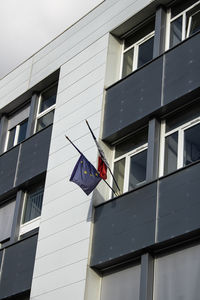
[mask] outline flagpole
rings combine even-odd
[[[117,182],[111,170],[109,165],[104,162],[106,165],[111,175],[116,186],[119,191],[120,192],[121,192]],[[87,125],[89,129],[91,134],[92,134],[92,136],[96,143],[96,141],[97,141],[95,136],[87,120],[85,120]],[[99,148],[98,151],[101,157],[101,153],[99,152]]]
[[[79,153],[82,154],[81,152],[69,138],[69,137],[65,135],[66,139],[70,142]]]
[[[65,137],[74,147],[82,156],[82,154],[81,152],[70,139],[69,137],[65,135]],[[117,197],[118,195],[117,194],[111,186],[102,178],[103,180],[106,184],[112,191]]]
[[[112,191],[116,196],[119,196],[114,190],[108,183],[105,179],[102,178],[103,180],[106,184]]]

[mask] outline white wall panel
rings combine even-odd
[[[32,291],[32,296],[33,298],[37,296],[37,299],[39,299],[39,295],[52,291],[52,292],[56,290],[57,289],[65,287],[72,284],[76,283],[85,279],[86,271],[87,260],[84,260],[65,267],[57,270],[53,272],[51,272],[36,278],[33,278]],[[72,296],[71,294],[71,300],[72,298],[73,294]]]
[[[64,212],[61,214],[44,221],[42,220],[40,224],[40,238],[47,237],[47,236],[55,234],[67,228],[76,224],[80,223],[90,217],[89,214],[90,200],[86,201],[88,202],[83,203],[76,207],[75,207],[68,211]]]
[[[89,242],[88,243],[89,238],[86,239],[81,241],[80,241],[62,249],[58,250],[53,253],[49,254],[37,259],[36,267],[35,268],[34,273],[34,277],[36,278],[40,276],[66,267],[77,262],[77,261],[86,260],[88,256]],[[82,249],[82,251],[79,250]]]
[[[53,153],[66,146],[66,140],[65,135],[66,135],[70,137],[72,141],[76,141],[76,145],[78,140],[86,135],[88,135],[88,129],[85,125],[85,120],[80,122],[79,123],[77,119],[77,124],[72,127],[68,128],[63,128],[63,131],[58,137],[54,135],[54,131],[53,129],[52,139],[52,143],[50,149],[50,153]],[[101,116],[101,111],[98,111],[98,112],[94,114],[87,117],[87,119],[90,125],[93,130],[97,130],[99,128]]]
[[[73,98],[73,101],[65,103],[57,108],[56,111],[56,120],[54,121],[58,121],[66,117],[72,113],[76,112],[77,110],[83,107],[88,103],[91,101],[95,100],[99,96],[101,100],[103,95],[102,93],[103,81],[103,79],[90,86],[90,88],[84,91],[76,97]]]
[[[89,238],[90,230],[90,223],[84,221],[68,228],[55,235],[49,236],[46,238],[40,239],[37,251],[37,258],[40,258],[53,253],[60,250],[64,249],[64,248],[73,246],[73,245]]]
[[[55,290],[46,292],[39,296],[36,296],[30,299],[35,300],[39,300],[37,299],[43,300],[68,299],[72,299],[72,294],[75,300],[82,300],[84,296],[85,282],[85,280],[81,280],[81,281],[71,284],[73,285],[68,285]]]

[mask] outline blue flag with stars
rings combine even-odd
[[[71,176],[70,179],[70,180],[80,186],[83,191],[88,195],[92,192],[101,180],[101,178],[98,172],[95,168],[86,158],[82,153],[81,155],[75,166]]]

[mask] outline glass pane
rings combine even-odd
[[[151,21],[140,27],[141,28],[137,30],[126,38],[125,39],[125,49],[126,49],[140,40],[149,34],[154,31],[155,27],[155,19],[154,17]]]
[[[13,219],[15,206],[15,201],[14,201],[7,203],[1,206],[0,207],[0,242],[1,242],[9,238],[10,238],[11,231]]]
[[[9,135],[8,142],[7,150],[8,150],[14,146],[14,142],[15,136],[16,127],[15,127],[9,131]]]
[[[102,279],[101,294],[101,300],[139,300],[140,275],[140,265],[138,265],[118,272],[113,273],[103,277]]]
[[[125,158],[120,160],[116,162],[115,161],[114,168],[114,176],[117,182],[120,189],[121,193],[123,193],[124,177],[125,163]],[[117,193],[118,191],[118,190],[114,182],[113,183],[113,188]]]
[[[190,29],[189,36],[199,31],[200,29],[200,11],[198,12],[194,15],[191,17],[191,24]]]
[[[170,135],[165,138],[165,150],[164,167],[164,175],[165,175],[174,171],[177,169],[177,159],[178,141],[178,132],[173,133],[175,134]]]
[[[115,150],[115,158],[119,157],[122,155],[126,154],[126,153],[131,151],[141,146],[146,143],[147,143],[148,135],[148,127],[129,137],[123,142],[119,143],[121,144],[116,145]]]
[[[184,165],[185,166],[196,161],[200,159],[200,124],[197,125],[192,127],[184,131]]]
[[[189,0],[185,1],[180,1],[182,2],[178,1],[177,4],[175,1],[175,5],[172,6],[171,11],[171,18],[175,17],[177,15],[182,12],[186,9],[190,7],[192,5],[198,1],[196,0]]]
[[[41,100],[39,112],[40,113],[47,109],[56,103],[57,86],[55,86],[42,93],[41,98]]]
[[[133,48],[128,51],[124,53],[123,59],[123,63],[122,78],[123,78],[132,72],[133,64],[133,58],[134,48]]]
[[[24,122],[20,124],[18,139],[18,143],[22,142],[26,137],[26,133],[28,122],[28,120],[24,121]]]
[[[154,270],[155,274],[154,283],[154,300],[199,300],[199,285],[200,263],[200,246],[198,245],[193,247],[184,249],[175,253],[171,253],[165,256],[156,259],[155,264]]]
[[[146,173],[147,155],[147,150],[145,150],[131,157],[130,167],[129,186],[129,190],[133,189],[134,188],[138,185],[146,181]]]
[[[39,119],[38,118],[37,126],[37,130],[35,131],[39,131],[44,128],[53,123],[54,111],[54,110],[50,112]]]
[[[170,34],[170,48],[176,45],[182,41],[182,16],[178,18],[172,22],[171,21]]]
[[[43,188],[41,188],[36,191],[32,193],[30,193],[27,197],[26,205],[24,215],[23,223],[25,223],[35,218],[36,218],[41,215],[42,204],[43,198]]]
[[[138,67],[140,67],[151,60],[152,60],[153,56],[153,51],[154,37],[151,38],[147,40],[147,41],[143,43],[139,46],[138,63]]]

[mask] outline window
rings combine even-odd
[[[148,132],[147,128],[129,138],[125,141],[115,146],[114,172],[114,176],[119,186],[121,192],[126,192],[135,188],[146,182],[146,176],[147,154],[147,150],[148,146],[147,141]],[[113,187],[117,193],[116,187],[114,182]]]
[[[28,119],[25,120],[16,126],[12,128],[8,131],[8,135],[7,150],[11,149],[14,146],[20,143],[24,140],[25,140],[26,136],[26,132],[28,123]]]
[[[41,214],[42,205],[43,197],[43,193],[44,189],[43,186],[40,186],[27,193],[25,203],[25,205],[23,217],[23,223],[25,223],[40,216]]]
[[[55,106],[56,100],[57,89],[57,85],[55,85],[41,93],[39,100],[38,110],[37,114],[36,131],[37,132],[44,128],[53,123],[54,113]]]
[[[188,300],[195,300],[199,299],[199,285],[200,263],[200,246],[199,245],[188,248],[163,256],[159,257],[155,260],[154,273],[154,295],[153,299],[158,300],[162,299],[163,300],[175,299]]]
[[[194,106],[190,111],[189,108],[187,113],[179,113],[176,117],[175,115],[162,122],[162,127],[161,129],[162,135],[161,142],[162,140],[161,149],[161,163],[160,176],[165,175],[170,173],[180,168],[200,160],[200,114],[198,106]]]
[[[177,6],[171,8],[171,11],[169,12],[170,18],[170,26],[169,33],[168,48],[170,48],[176,45],[186,38],[199,31],[200,29],[200,1],[195,2],[191,6],[190,3],[184,3],[179,6],[183,9],[180,13],[180,9],[177,8]],[[188,4],[190,5],[188,8]],[[196,1],[191,1],[194,2]]]
[[[41,185],[37,185],[33,187],[25,193],[25,197],[24,202],[23,211],[20,230],[20,235],[24,234],[29,231],[33,230],[35,228],[39,227],[41,211],[42,210],[43,196],[44,190],[44,186],[43,184]]]
[[[9,239],[10,238],[12,226],[14,213],[15,205],[15,200],[11,200],[11,201],[5,203],[1,205],[0,206],[0,243],[5,241]]]
[[[128,36],[124,39],[124,43],[122,69],[122,75],[121,77],[123,78],[129,74],[133,71],[142,66],[148,62],[153,59],[153,55],[154,33],[154,25],[155,21],[154,20],[149,23],[148,23],[139,30]]]
[[[140,265],[135,265],[135,266],[107,275],[102,278],[101,293],[101,295],[100,300],[119,300],[123,299],[128,300],[139,300],[140,280]]]

